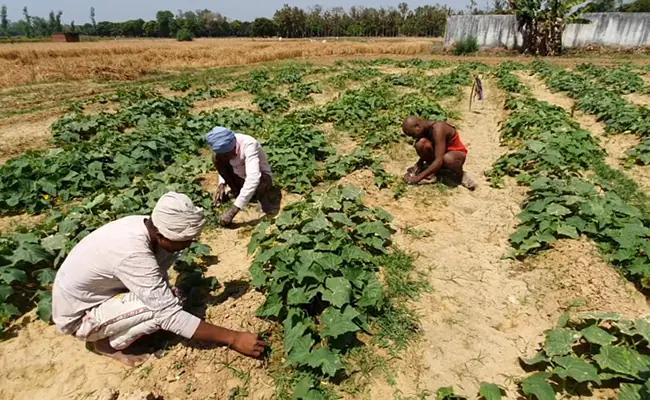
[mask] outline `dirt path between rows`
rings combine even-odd
[[[396,376],[396,383],[390,386],[382,373],[375,373],[375,383],[354,398],[393,400],[398,389],[405,397],[437,390],[440,386],[454,385],[458,391],[474,397],[480,381],[491,381],[510,388],[509,397],[515,396],[505,376],[523,374],[516,361],[519,356],[531,353],[541,339],[543,330],[552,327],[563,308],[576,300],[585,300],[585,309],[637,315],[650,311],[643,297],[603,262],[592,244],[581,241],[564,241],[546,254],[524,263],[502,259],[508,248],[508,237],[517,225],[516,217],[526,189],[511,184],[505,189],[492,189],[482,175],[506,149],[499,145],[498,123],[506,117],[493,81],[485,80],[486,101],[475,103],[471,112],[466,109],[469,88],[458,108],[462,114],[459,124],[462,138],[470,151],[466,167],[482,185],[474,193],[461,188],[441,190],[436,186],[426,185],[409,188],[407,195],[396,202],[390,191],[374,189],[372,173],[363,170],[343,179],[343,183],[357,183],[367,190],[366,203],[383,207],[395,216],[395,243],[401,248],[419,254],[415,264],[428,278],[432,291],[412,306],[421,314],[422,339],[390,367]],[[34,320],[34,314],[21,319],[24,326],[13,338],[0,342],[0,398],[8,400],[31,399],[99,399],[102,390],[113,389],[125,392],[136,389],[153,392],[167,399],[224,399],[231,398],[272,399],[274,383],[264,362],[245,359],[228,350],[190,343],[170,341],[161,359],[150,359],[143,367],[131,369],[86,351],[83,344],[72,338],[56,334],[54,328]],[[245,251],[252,227],[244,225],[232,230],[208,230],[203,238],[219,259],[206,273],[217,278],[223,287],[208,300],[206,315],[211,322],[235,329],[264,329],[267,325],[252,315],[264,297],[248,287],[250,260]],[[415,161],[413,149],[404,144],[385,166],[392,172],[400,172]],[[238,216],[236,222],[251,221],[259,215],[254,209]],[[412,233],[414,228],[423,233],[417,240]],[[297,197],[285,197],[285,205]]]

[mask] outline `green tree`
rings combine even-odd
[[[521,50],[535,55],[549,56],[558,55],[562,52],[562,35],[568,23],[589,23],[581,17],[586,8],[584,0],[549,0],[543,4],[541,0],[511,0],[510,7],[514,12],[517,18],[518,28],[522,35],[523,41]]]
[[[8,28],[9,26],[7,6],[3,4],[0,10],[0,30],[4,36],[8,36],[9,34]]]
[[[63,31],[63,27],[61,19],[62,17],[63,12],[62,11],[58,11],[55,17],[55,31],[57,32],[61,32]]]
[[[271,20],[267,18],[258,18],[254,20],[251,26],[251,31],[253,36],[258,37],[271,37],[277,35],[277,27],[275,23]]]
[[[90,19],[92,26],[93,30],[93,34],[97,35],[97,26],[95,18],[95,9],[96,8],[92,7],[90,9]]]
[[[159,31],[157,36],[167,38],[172,34],[174,26],[173,27],[174,18],[174,14],[170,11],[157,11],[156,18],[157,22]]]
[[[23,14],[25,19],[25,23],[23,27],[24,31],[24,35],[28,37],[28,38],[32,36],[32,24],[31,17],[26,6],[23,9]]]
[[[634,2],[620,6],[620,11],[625,12],[650,12],[650,0],[636,0]]]
[[[152,20],[152,21],[145,22],[143,25],[143,36],[148,37],[155,37],[158,35],[159,29],[157,21]]]
[[[50,35],[54,32],[57,31],[56,28],[56,17],[53,11],[50,11],[49,16],[49,21],[47,25],[47,34]]]

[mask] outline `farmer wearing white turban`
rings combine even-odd
[[[225,188],[227,184],[231,192],[236,198],[232,207],[219,218],[223,226],[230,224],[239,211],[245,207],[252,200],[258,201],[264,214],[274,215],[279,211],[282,193],[279,188],[274,185],[270,167],[267,157],[259,142],[250,136],[236,133],[227,128],[217,126],[206,134],[206,141],[214,152],[212,160],[220,176],[219,185],[215,194],[215,205],[221,204],[226,197]]]
[[[149,355],[126,355],[121,351],[141,337],[161,329],[170,331],[189,339],[208,341],[226,345],[245,355],[257,357],[263,353],[265,345],[255,333],[238,332],[212,325],[183,310],[179,291],[170,285],[167,270],[175,261],[181,251],[189,247],[199,235],[205,223],[203,209],[194,205],[190,198],[183,194],[170,192],[159,198],[151,216],[132,216],[121,218],[98,229],[87,236],[73,248],[57,273],[53,288],[53,318],[58,330],[87,342],[87,347],[96,353],[108,356],[131,366],[140,365]]]

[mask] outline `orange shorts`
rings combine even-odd
[[[460,137],[459,132],[457,131],[455,136],[447,145],[447,147],[446,152],[455,151],[463,152],[463,153],[467,154],[468,150],[461,140]]]

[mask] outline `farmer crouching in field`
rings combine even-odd
[[[408,169],[405,179],[408,183],[416,184],[425,179],[430,179],[438,176],[445,172],[449,173],[450,177],[454,182],[472,191],[476,189],[477,184],[463,169],[468,151],[460,138],[459,133],[454,126],[442,121],[427,121],[414,116],[410,116],[402,123],[402,128],[405,134],[415,139],[415,148],[419,158],[415,166]]]
[[[206,135],[206,140],[214,152],[213,157],[213,162],[219,174],[219,183],[215,196],[215,206],[220,204],[226,199],[225,184],[229,187],[232,194],[236,199],[233,206],[224,214],[220,218],[221,224],[225,226],[230,224],[239,211],[245,207],[252,199],[259,202],[263,212],[268,215],[274,215],[279,211],[282,193],[279,188],[274,186],[268,159],[261,146],[255,139],[247,135],[233,133],[230,129],[223,127],[216,127]]]
[[[150,216],[128,216],[112,222],[91,233],[74,247],[57,273],[53,288],[53,318],[58,330],[87,342],[87,347],[96,353],[108,356],[131,366],[144,362],[149,355],[127,355],[121,351],[143,336],[162,329],[170,331],[189,339],[212,342],[225,345],[247,356],[258,357],[263,353],[266,344],[254,333],[237,332],[210,324],[183,310],[177,289],[170,286],[167,270],[174,262],[181,251],[189,247],[200,233],[205,222],[202,208],[196,207],[186,195],[170,192],[160,198]]]

